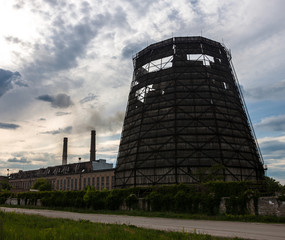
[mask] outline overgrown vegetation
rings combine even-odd
[[[39,178],[41,179],[37,179],[34,184],[33,183],[32,189],[35,189],[41,191],[51,191],[52,187],[50,182],[43,178]]]
[[[25,205],[36,205],[37,199],[41,200],[42,206],[54,208],[54,207],[63,208],[76,208],[94,210],[117,210],[122,206],[130,210],[134,210],[138,209],[139,204],[145,207],[139,206],[146,211],[169,212],[211,215],[218,215],[221,199],[225,196],[226,214],[233,215],[244,215],[249,214],[248,204],[250,200],[254,201],[257,213],[257,197],[271,195],[277,191],[281,193],[278,200],[284,201],[284,192],[282,196],[282,185],[274,180],[266,177],[266,183],[262,185],[256,185],[251,182],[227,182],[219,181],[188,185],[184,184],[161,186],[157,186],[141,188],[119,189],[98,191],[91,187],[84,191],[51,191],[29,192],[19,193],[12,196],[7,193],[0,193],[0,204],[3,204],[8,197],[17,197],[20,204],[20,199],[25,202]],[[44,186],[43,181],[39,181],[39,186]]]
[[[181,240],[185,239],[198,240],[228,240],[233,239],[238,240],[238,238],[225,238],[215,237],[195,233],[173,232],[160,231],[140,228],[134,226],[96,223],[92,223],[85,220],[76,221],[60,219],[51,219],[39,216],[34,216],[11,213],[6,213],[0,212],[0,239],[3,240],[17,239],[26,240],[57,239],[65,240],[66,239],[70,240],[77,239],[85,240],[99,239],[103,240],[112,239],[120,240],[121,239],[126,240],[130,239],[134,240],[155,239],[171,239],[175,240],[177,239]]]
[[[4,179],[0,181],[0,192],[3,191],[9,191],[11,189],[11,185],[9,183],[8,179]]]

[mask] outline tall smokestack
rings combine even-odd
[[[67,146],[68,138],[65,137],[63,143],[63,150],[62,161],[62,165],[66,165],[67,163]]]
[[[91,132],[91,141],[90,156],[90,161],[95,161],[96,159],[96,132],[97,131],[93,130]]]

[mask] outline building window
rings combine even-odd
[[[63,190],[66,190],[66,179],[64,179],[64,185]]]
[[[88,186],[90,186],[90,178],[88,176]]]
[[[79,185],[78,183],[79,187],[79,190],[81,190],[81,177],[79,180]]]
[[[83,181],[83,186],[85,190],[86,184],[86,178],[84,178]]]
[[[63,182],[61,178],[60,183],[60,190],[62,190],[62,186]]]
[[[77,179],[75,179],[75,190],[77,190]]]
[[[99,185],[100,187],[99,182],[99,177],[97,177],[97,183],[96,181],[97,186],[96,184],[96,190],[99,190]]]
[[[101,190],[103,190],[105,186],[104,185],[104,176],[102,176],[101,179]]]
[[[73,190],[73,179],[71,179],[71,190]]]
[[[112,176],[112,182],[111,185],[113,189],[114,187],[114,176]]]
[[[95,186],[95,177],[92,177],[92,186],[96,187]]]
[[[106,187],[108,191],[109,189],[109,176],[107,176],[106,179]]]
[[[67,190],[69,190],[70,186],[70,179],[67,179]]]

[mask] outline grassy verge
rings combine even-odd
[[[84,220],[76,221],[61,219],[51,219],[40,216],[33,216],[20,214],[0,212],[0,240],[12,239],[31,240],[53,239],[62,240],[66,239],[70,240],[77,239],[83,240],[86,239],[90,240],[94,239],[99,240],[115,239],[132,240],[155,239],[157,240],[162,239],[181,240],[185,239],[198,240],[228,240],[233,239],[237,240],[240,238],[223,238],[193,233],[172,232],[144,229],[133,226],[109,224],[93,223]]]
[[[230,214],[212,216],[201,214],[175,213],[177,212],[158,212],[140,211],[136,210],[130,211],[114,210],[116,211],[106,210],[94,210],[90,209],[70,208],[50,208],[31,206],[18,206],[4,205],[0,205],[4,207],[18,208],[37,209],[47,209],[61,211],[65,211],[83,213],[105,214],[120,215],[136,216],[153,217],[169,218],[184,219],[203,220],[226,221],[254,222],[267,223],[285,223],[285,217],[269,216],[242,215],[228,215]]]

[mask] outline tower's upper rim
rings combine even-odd
[[[155,43],[152,44],[138,52],[134,57],[135,58],[137,58],[154,49],[155,49],[166,46],[171,45],[179,44],[184,43],[193,43],[197,42],[202,43],[206,43],[213,46],[220,48],[224,48],[224,46],[220,43],[216,41],[200,36],[188,36],[184,37],[175,37],[171,38]]]

